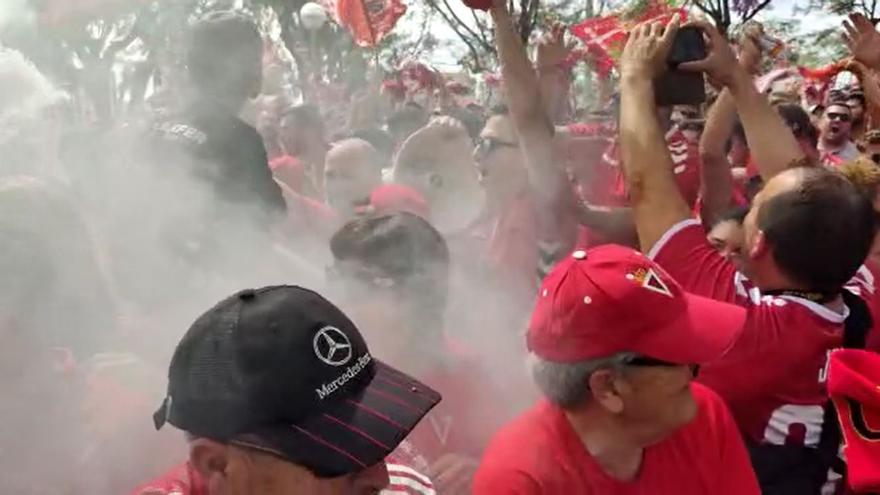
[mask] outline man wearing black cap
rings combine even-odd
[[[384,459],[440,400],[439,393],[373,358],[357,328],[338,308],[316,293],[299,287],[282,286],[243,291],[219,303],[196,321],[178,345],[170,364],[168,395],[153,418],[158,429],[168,422],[186,432],[189,440],[189,464],[134,493],[145,494],[184,493],[194,495],[240,494],[265,495],[298,493],[345,494],[377,493],[390,483]]]

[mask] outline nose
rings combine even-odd
[[[375,465],[367,468],[357,474],[354,483],[354,493],[360,495],[372,495],[377,493],[389,486],[390,480],[386,464],[382,461]]]

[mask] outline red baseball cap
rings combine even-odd
[[[429,207],[427,202],[421,194],[412,188],[398,184],[387,184],[378,187],[372,191],[369,201],[375,212],[380,213],[389,213],[401,211],[411,213],[426,219],[429,218]]]
[[[827,385],[829,393],[837,411],[845,442],[844,453],[846,459],[848,484],[857,493],[880,491],[880,356],[872,352],[855,349],[841,349],[832,352],[829,360]]]
[[[586,251],[576,251],[560,262],[543,281],[528,328],[527,341],[529,350],[544,359],[556,362],[572,362],[611,356],[621,352],[634,352],[644,356],[675,363],[698,364],[714,361],[723,355],[738,338],[746,320],[746,311],[740,307],[684,292],[675,280],[654,262],[635,250],[617,245],[605,245]]]

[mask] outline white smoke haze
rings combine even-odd
[[[0,3],[0,31],[11,25],[20,25],[33,23],[35,19],[35,13],[27,0],[2,0]]]
[[[328,294],[323,268],[332,262],[325,239],[303,239],[303,232],[264,232],[244,215],[218,206],[211,190],[187,172],[192,164],[183,161],[156,163],[134,152],[145,114],[103,131],[88,130],[70,134],[60,147],[51,130],[26,124],[43,120],[46,110],[68,98],[18,52],[0,48],[0,148],[16,151],[0,156],[0,175],[17,174],[0,180],[0,257],[5,256],[0,313],[0,330],[7,334],[0,356],[8,373],[0,378],[4,398],[0,412],[0,492],[12,494],[121,494],[186,459],[182,436],[171,428],[155,433],[151,415],[163,397],[168,362],[176,344],[195,318],[225,297],[241,289],[278,284],[297,284]],[[492,384],[512,399],[491,412],[501,421],[515,414],[534,397],[534,390],[522,364],[525,356],[523,332],[532,301],[508,299],[496,284],[453,258],[450,304],[442,328],[470,350]],[[364,328],[368,343],[376,349],[399,347],[401,335],[382,328]],[[26,20],[24,1],[0,0],[0,23]],[[305,255],[296,248],[308,241],[324,243],[323,252]],[[469,212],[482,206],[463,201],[456,205],[459,212]],[[70,353],[69,359],[37,351],[47,348]],[[55,159],[62,172],[47,171],[46,162]],[[419,329],[412,329],[409,338],[417,339]],[[62,363],[76,363],[67,371]],[[42,143],[35,149],[24,143]]]

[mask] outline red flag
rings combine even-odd
[[[643,22],[652,21],[667,23],[675,14],[679,14],[681,21],[685,22],[687,18],[687,11],[681,8],[674,8],[662,0],[648,0],[644,3],[639,3],[638,7],[629,11],[613,13],[606,16],[591,18],[571,27],[571,32],[585,44],[589,55],[593,58],[596,69],[600,74],[605,73],[613,66],[617,65],[620,56],[628,38],[628,33],[637,25]]]
[[[336,0],[336,17],[340,25],[348,29],[352,35],[357,45],[364,47],[373,47],[377,45],[383,36],[390,32],[398,20],[406,11],[406,6],[399,0]]]

